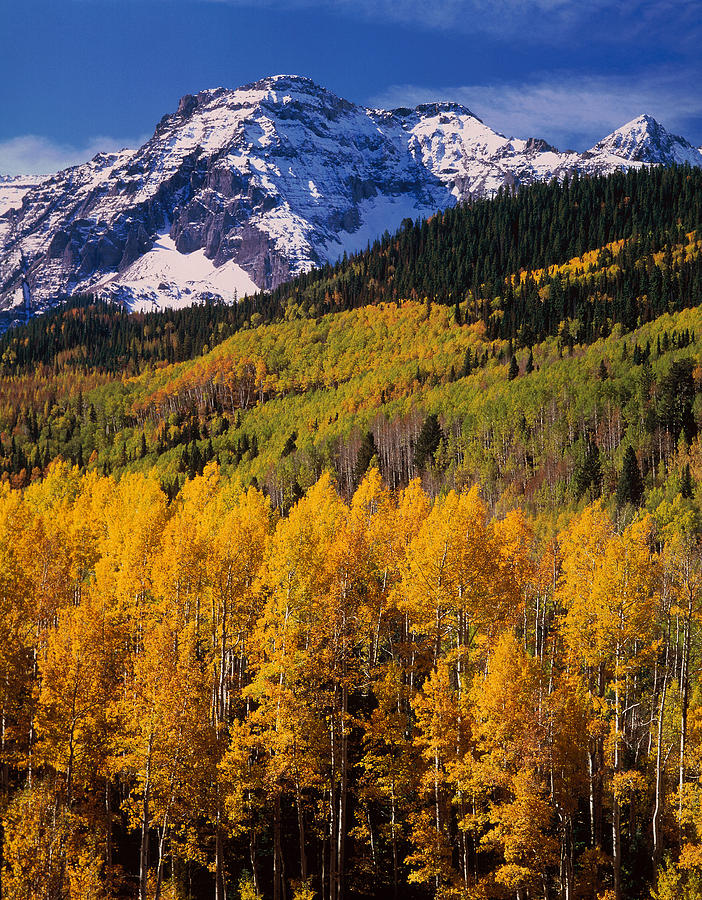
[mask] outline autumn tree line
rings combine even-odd
[[[652,898],[702,897],[702,693],[700,679],[702,576],[699,505],[687,490],[640,512],[626,502],[618,511],[598,501],[550,527],[516,510],[491,518],[476,486],[430,499],[417,480],[393,493],[372,465],[348,502],[326,474],[281,518],[261,492],[226,480],[213,462],[169,501],[155,475],[127,473],[120,480],[54,463],[45,479],[19,492],[3,485],[0,500],[0,797],[2,900],[80,900],[188,898],[298,900],[401,896],[435,898]]]
[[[87,294],[68,298],[58,309],[0,335],[0,376],[69,370],[137,374],[148,366],[194,359],[238,331],[299,316],[312,317],[389,301],[413,299],[450,305],[463,323],[486,322],[492,338],[519,340],[524,347],[557,333],[561,321],[578,319],[582,340],[590,341],[608,333],[613,324],[621,323],[628,330],[659,315],[696,305],[702,288],[702,261],[698,247],[678,252],[689,234],[702,227],[702,169],[685,166],[659,166],[595,177],[574,176],[564,180],[503,189],[490,199],[471,200],[415,223],[408,219],[395,234],[386,234],[363,251],[304,273],[270,292],[244,297],[232,306],[213,300],[178,310],[130,314],[125,307]],[[597,250],[596,264],[576,278],[550,269]],[[531,273],[523,283],[514,280],[521,273]]]
[[[211,460],[264,489],[283,512],[328,468],[333,469],[345,496],[358,484],[358,454],[371,434],[383,477],[394,489],[427,472],[436,491],[479,480],[491,505],[511,490],[533,509],[614,491],[627,445],[635,448],[646,484],[657,488],[665,479],[682,430],[689,444],[702,421],[702,376],[693,321],[702,296],[701,169],[657,168],[536,186],[460,206],[386,236],[366,251],[232,306],[212,302],[185,309],[143,314],[87,296],[72,298],[63,308],[0,335],[0,477],[18,488],[42,477],[56,458],[106,474],[158,466],[169,497]],[[421,467],[416,465],[416,445],[422,425],[431,414],[440,416],[441,437]],[[550,372],[567,356],[583,360],[597,346],[596,366],[581,366],[566,386],[555,385]],[[513,387],[482,408],[476,398],[494,388],[495,380]],[[689,347],[690,367],[664,372]],[[276,404],[281,414],[267,422],[266,406]],[[375,385],[361,383],[371,371],[377,374]]]

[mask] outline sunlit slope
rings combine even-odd
[[[169,491],[213,457],[246,485],[253,477],[284,508],[326,468],[334,470],[343,490],[351,490],[358,479],[358,458],[365,435],[372,433],[381,471],[390,484],[399,485],[420,473],[434,489],[480,481],[489,502],[508,504],[519,498],[540,508],[559,509],[563,503],[576,503],[583,489],[576,476],[590,440],[599,447],[603,491],[613,491],[626,446],[635,446],[651,490],[677,471],[679,440],[691,439],[701,417],[698,335],[702,334],[702,311],[699,307],[665,315],[625,335],[619,326],[607,337],[585,346],[561,335],[529,348],[512,348],[518,374],[510,379],[510,342],[489,340],[482,325],[457,325],[449,308],[410,301],[243,330],[195,361],[150,370],[132,378],[96,384],[76,378],[70,399],[56,400],[54,378],[44,382],[41,409],[18,416],[11,438],[6,429],[2,439],[7,464],[23,452],[26,478],[47,459],[59,455],[96,471],[156,468]],[[437,414],[443,438],[420,469],[416,461],[416,443],[426,417]],[[32,406],[28,378],[6,384]]]

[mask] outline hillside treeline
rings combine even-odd
[[[700,679],[702,580],[699,504],[681,494],[616,524],[601,501],[587,507],[559,530],[536,538],[530,519],[518,510],[492,520],[476,487],[431,501],[417,481],[393,494],[372,468],[347,503],[325,474],[282,519],[259,491],[238,489],[211,464],[170,503],[153,476],[126,474],[120,481],[56,464],[45,479],[21,492],[4,488],[0,497],[0,801],[3,899],[94,900],[105,898],[352,898],[397,896],[452,898],[696,898],[702,892],[702,686]]]
[[[514,339],[525,324],[531,327],[530,340],[543,340],[565,318],[583,318],[589,334],[597,336],[607,319],[632,327],[638,319],[629,304],[648,292],[653,316],[696,302],[702,282],[699,261],[673,260],[669,250],[702,224],[702,168],[658,167],[594,178],[575,178],[500,193],[493,199],[469,202],[414,223],[408,220],[403,229],[336,266],[317,269],[279,288],[270,295],[270,302],[286,310],[292,303],[312,314],[396,299],[427,299],[455,306],[468,301],[467,321],[493,321],[493,336]],[[617,241],[629,244],[616,271],[600,273],[598,281],[581,280],[573,287],[557,278],[546,305],[536,288],[552,285],[547,269]],[[514,274],[542,270],[540,280],[513,291]],[[652,255],[669,248],[663,273],[654,272]],[[497,297],[502,314],[494,318]]]
[[[215,300],[178,309],[146,313],[138,312],[130,313],[125,306],[86,295],[72,296],[56,309],[0,336],[0,370],[5,376],[39,372],[47,376],[68,370],[84,373],[137,374],[145,367],[192,359],[229,337],[244,323],[248,324],[254,311],[253,301],[246,297],[234,306]]]
[[[268,293],[245,298],[233,307],[214,301],[183,309],[128,315],[123,307],[85,297],[74,298],[56,311],[0,336],[0,372],[11,376],[42,369],[52,373],[68,366],[83,371],[138,373],[144,366],[192,359],[242,328],[302,315],[310,317],[391,300],[423,300],[451,305],[462,322],[485,321],[492,337],[519,340],[525,346],[556,333],[562,320],[579,320],[584,341],[598,338],[619,322],[629,329],[641,321],[697,304],[702,286],[700,254],[674,253],[675,246],[685,245],[686,235],[702,226],[702,168],[674,167],[649,168],[593,178],[574,177],[563,182],[539,183],[486,200],[476,200],[436,214],[428,220],[407,223],[394,235],[387,234],[366,250],[340,262],[310,271]],[[569,277],[548,269],[602,248],[591,267]],[[607,245],[624,241],[615,260]],[[514,284],[518,273],[532,273],[524,283]]]

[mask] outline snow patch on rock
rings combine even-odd
[[[98,295],[120,300],[127,304],[131,310],[147,311],[169,307],[180,308],[210,297],[218,297],[230,303],[236,302],[240,297],[257,293],[258,288],[242,268],[230,260],[217,268],[204,254],[202,249],[185,254],[178,251],[172,238],[166,233],[159,234],[152,248],[120,274],[108,277],[96,283],[93,288]]]

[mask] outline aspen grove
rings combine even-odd
[[[430,498],[417,480],[393,493],[372,465],[348,502],[326,474],[282,517],[258,489],[239,487],[211,463],[170,502],[155,475],[125,474],[120,480],[55,462],[44,479],[18,492],[3,484],[0,495],[0,770],[3,898],[66,900],[259,897],[333,900],[369,896],[460,898],[665,898],[698,896],[702,867],[702,689],[700,678],[702,571],[696,506],[681,495],[615,521],[600,499],[549,532],[517,509],[491,519],[477,487]]]

